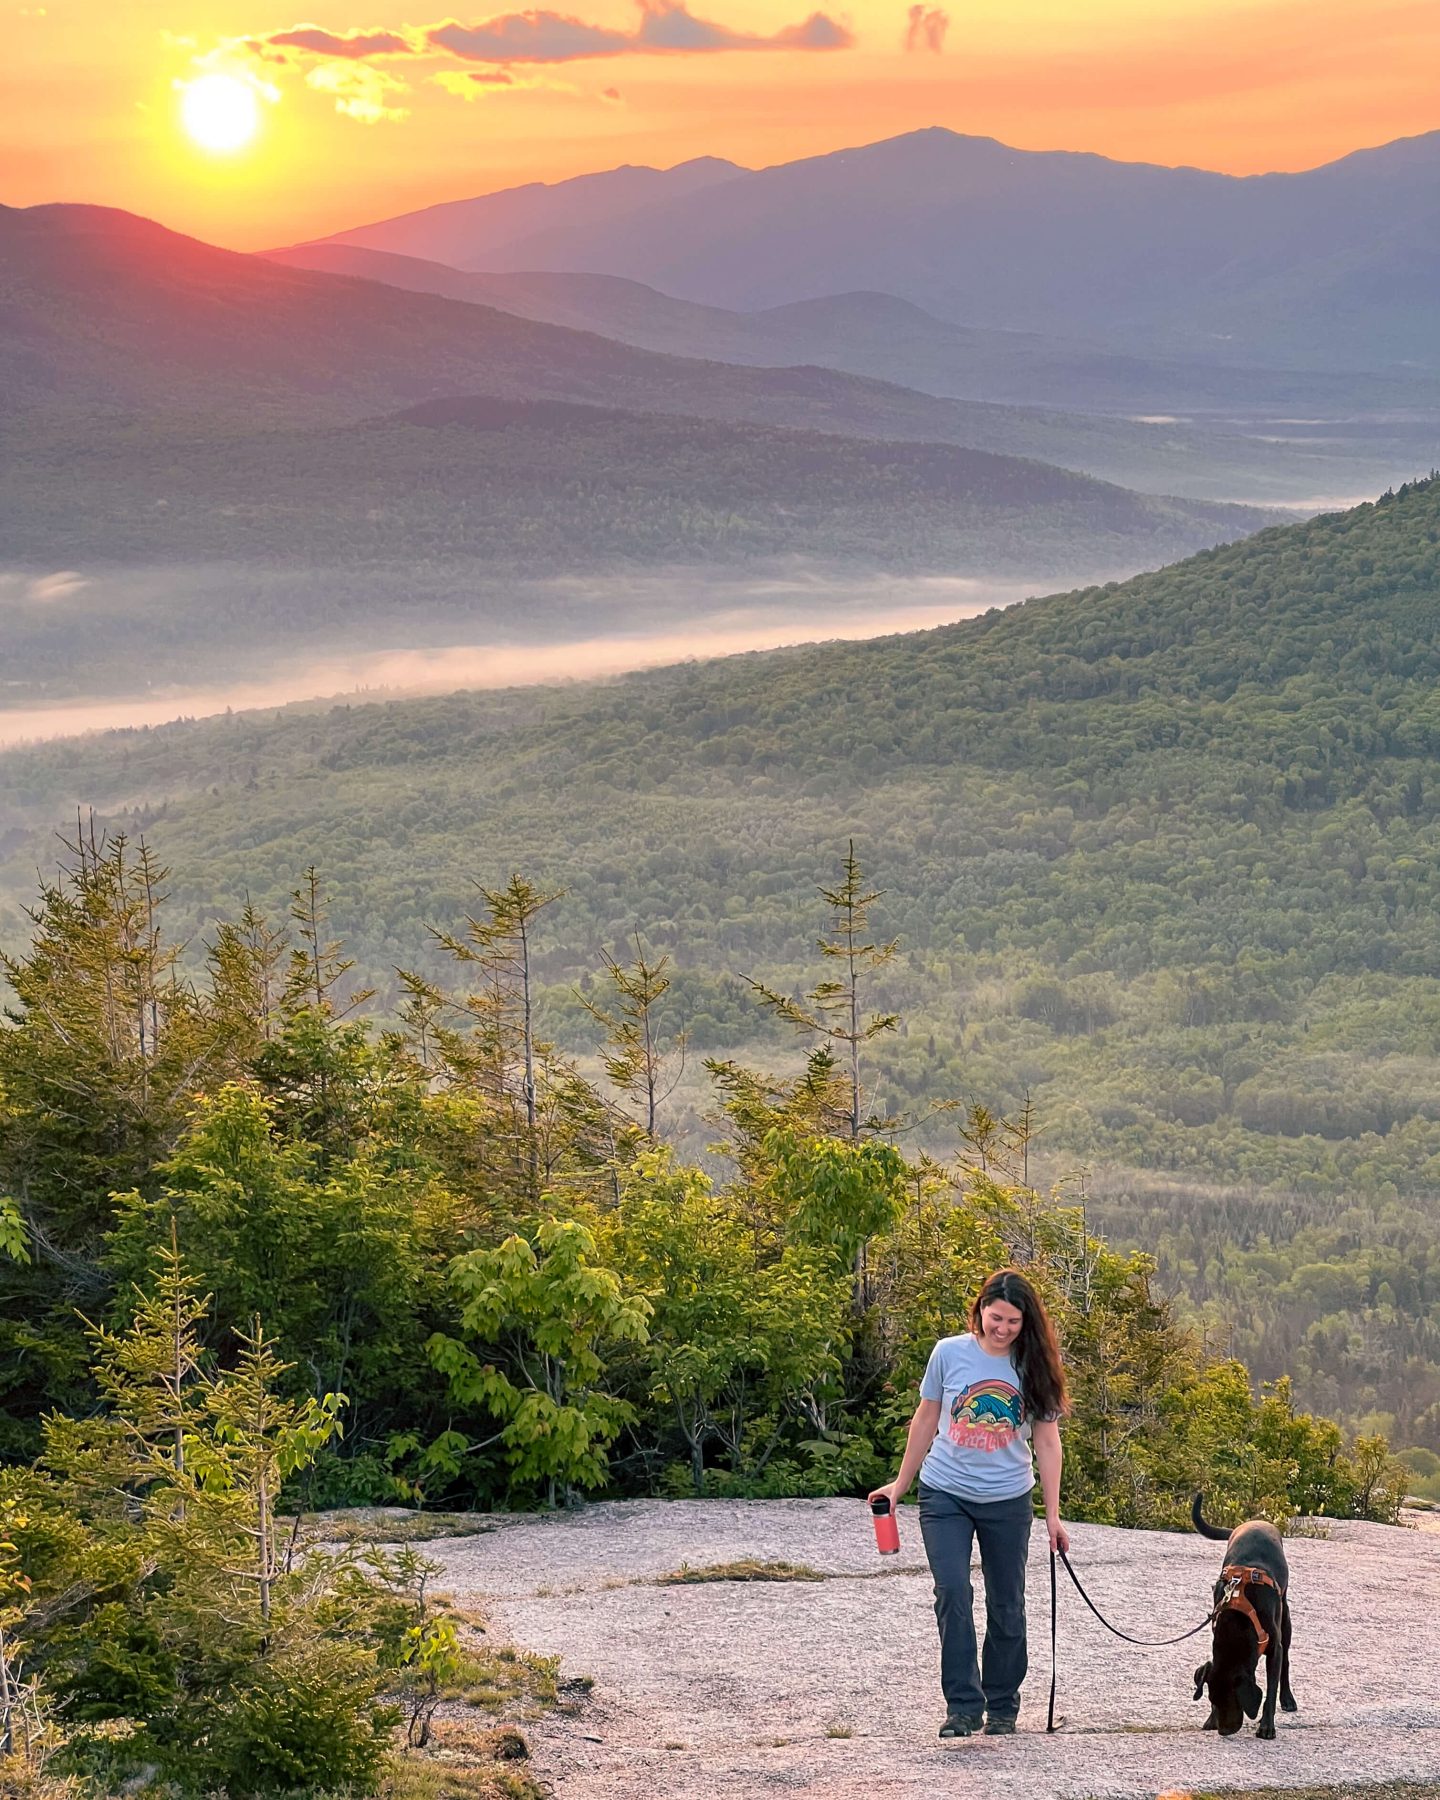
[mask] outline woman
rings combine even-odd
[[[938,1341],[928,1362],[898,1476],[876,1492],[897,1508],[918,1471],[921,1532],[935,1585],[935,1607],[941,1642],[941,1683],[947,1711],[941,1738],[1014,1733],[1027,1662],[1024,1585],[1033,1511],[1031,1495],[1037,1462],[1051,1549],[1068,1551],[1069,1537],[1058,1516],[1062,1452],[1058,1421],[1068,1410],[1062,1361],[1053,1327],[1032,1285],[1019,1272],[1007,1268],[989,1276],[970,1310],[970,1332]],[[983,1663],[977,1662],[970,1570],[972,1543],[978,1538],[987,1603]]]

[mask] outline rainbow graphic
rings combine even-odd
[[[956,1446],[989,1452],[1005,1448],[1019,1433],[1025,1417],[1021,1394],[1012,1384],[996,1378],[988,1378],[965,1387],[957,1393],[950,1410],[949,1438]]]

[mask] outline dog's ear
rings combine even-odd
[[[1195,1670],[1195,1688],[1193,1698],[1197,1700],[1201,1699],[1212,1672],[1212,1662],[1207,1660]]]
[[[1262,1702],[1261,1689],[1252,1678],[1242,1685],[1240,1698],[1246,1717],[1254,1718],[1259,1712]]]

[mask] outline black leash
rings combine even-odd
[[[1057,1675],[1057,1595],[1056,1552],[1052,1550],[1050,1556],[1050,1610],[1052,1665],[1046,1732],[1051,1734],[1057,1730],[1055,1707]]]
[[[1166,1647],[1182,1642],[1209,1627],[1214,1621],[1216,1614],[1213,1609],[1197,1626],[1172,1637],[1156,1640],[1135,1637],[1122,1631],[1108,1621],[1095,1605],[1080,1582],[1064,1550],[1057,1553],[1077,1590],[1089,1609],[1105,1628],[1128,1643],[1147,1648]]]
[[[1057,1590],[1056,1559],[1058,1555],[1076,1589],[1089,1609],[1104,1627],[1122,1640],[1139,1647],[1152,1648],[1173,1646],[1212,1626],[1216,1615],[1213,1610],[1198,1625],[1173,1637],[1157,1640],[1134,1637],[1110,1623],[1099,1610],[1084,1588],[1074,1570],[1065,1551],[1052,1550],[1050,1557],[1050,1600],[1052,1665],[1047,1732],[1053,1732],[1058,1729],[1055,1717],[1057,1624]]]

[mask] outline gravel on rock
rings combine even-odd
[[[1293,1685],[1301,1711],[1278,1715],[1275,1742],[1201,1732],[1206,1705],[1192,1700],[1194,1668],[1208,1653],[1207,1633],[1169,1649],[1141,1651],[1105,1633],[1060,1572],[1059,1708],[1065,1727],[1047,1736],[1049,1563],[1042,1526],[1033,1536],[1027,1588],[1032,1661],[1016,1737],[939,1742],[938,1648],[915,1511],[902,1509],[900,1555],[878,1558],[863,1500],[609,1502],[559,1516],[496,1516],[496,1531],[426,1545],[455,1596],[483,1604],[497,1633],[562,1660],[561,1675],[594,1679],[584,1705],[527,1725],[535,1772],[561,1800],[739,1800],[773,1793],[835,1800],[944,1794],[951,1800],[989,1800],[1014,1787],[1033,1800],[1150,1796],[1169,1790],[1440,1779],[1440,1534],[1352,1522],[1328,1522],[1287,1541],[1294,1625]],[[1170,1636],[1205,1617],[1222,1547],[1193,1535],[1074,1525],[1070,1559],[1100,1609],[1135,1636]],[[807,1564],[829,1580],[655,1585],[655,1576],[743,1560]]]

